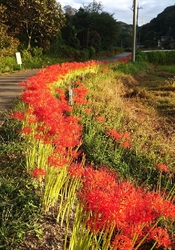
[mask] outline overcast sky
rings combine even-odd
[[[175,0],[137,0],[138,8],[139,9],[138,14],[139,14],[138,21],[139,26],[143,25],[150,22],[150,21],[163,11],[166,7],[170,6],[175,5]],[[97,0],[97,3],[101,2],[101,3],[103,7],[103,11],[105,11],[111,14],[114,14],[114,18],[118,21],[120,21],[124,22],[128,24],[132,24],[133,22],[133,12],[132,10],[133,0],[103,0],[99,1]],[[65,5],[69,5],[77,10],[84,5],[87,6],[88,4],[93,2],[93,0],[59,0],[57,1],[61,3],[62,9]]]

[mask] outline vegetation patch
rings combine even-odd
[[[142,72],[136,74],[138,64],[133,64],[128,73],[120,73],[116,70],[121,65],[128,70],[127,63],[123,62],[104,63],[88,62],[86,63],[66,63],[49,67],[27,81],[21,103],[15,107],[11,118],[6,119],[1,127],[1,138],[2,142],[0,150],[3,161],[0,166],[3,173],[1,180],[2,194],[1,198],[3,202],[1,208],[3,216],[1,221],[2,247],[6,249],[51,249],[113,249],[127,247],[131,249],[173,249],[174,221],[175,212],[174,201],[174,141],[175,133],[168,113],[162,114],[158,104],[172,106],[171,96],[158,95],[158,91],[148,87],[145,72],[151,72],[148,65]],[[161,89],[164,84],[160,83],[152,84]],[[127,95],[135,90],[136,95]]]

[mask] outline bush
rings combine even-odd
[[[142,50],[137,50],[136,53],[136,61],[140,61],[141,62],[149,60],[147,58],[147,53],[140,51]]]
[[[96,52],[95,48],[91,46],[91,47],[88,48],[89,52],[89,57],[90,59],[94,57]]]
[[[157,51],[153,52],[147,52],[147,56],[148,62],[156,64],[163,65],[174,64],[175,62],[175,52],[173,51]]]
[[[9,56],[3,57],[5,56],[1,56],[0,59],[0,73],[13,72],[14,70],[18,70],[19,68],[19,66],[16,61],[15,56],[11,57]]]
[[[43,48],[36,46],[38,47],[34,47],[30,49],[32,56],[37,57],[42,57],[43,53]]]

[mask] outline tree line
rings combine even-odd
[[[37,47],[42,49],[45,53],[56,53],[61,51],[70,54],[70,48],[77,50],[87,50],[91,53],[102,51],[112,51],[117,47],[122,45],[126,47],[131,45],[131,33],[125,34],[122,38],[121,31],[121,24],[114,18],[113,14],[104,11],[101,3],[93,0],[93,2],[87,5],[83,5],[77,10],[68,5],[62,8],[61,4],[55,0],[0,0],[0,45],[1,55],[13,53],[17,48],[23,50],[29,50]]]

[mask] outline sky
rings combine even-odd
[[[137,0],[138,12],[138,25],[141,26],[145,24],[150,22],[152,19],[157,17],[157,15],[164,11],[165,8],[170,6],[175,5],[175,0]],[[126,23],[128,24],[132,24],[133,22],[133,13],[132,8],[133,4],[133,0],[96,0],[97,3],[101,3],[103,7],[103,11],[107,12],[111,14],[115,14],[113,16],[117,21],[121,21]],[[93,0],[57,0],[59,1],[63,9],[64,6],[69,5],[77,10],[84,5],[87,6],[88,4],[93,2]]]

